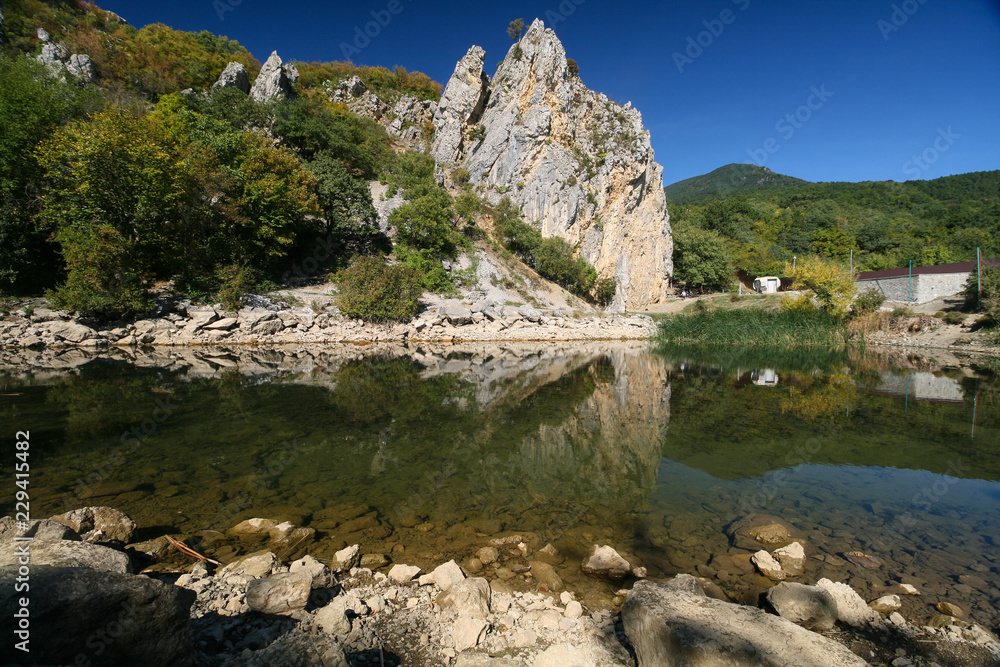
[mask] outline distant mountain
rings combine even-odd
[[[769,169],[751,164],[737,164],[733,163],[719,168],[707,174],[686,179],[665,187],[665,193],[669,203],[673,204],[694,202],[727,195],[764,189],[770,189],[793,187],[810,183],[808,181],[775,173]]]

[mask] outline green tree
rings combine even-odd
[[[972,310],[977,310],[981,307],[981,311],[991,318],[994,324],[1000,324],[1000,267],[987,266],[982,269],[982,292],[980,296],[980,289],[979,274],[974,270],[967,281],[963,292],[966,308]]]
[[[378,218],[367,183],[353,177],[340,159],[325,151],[319,154],[316,160],[306,165],[317,179],[317,199],[327,223],[327,230],[334,234],[349,254],[370,254],[376,252],[388,252],[392,246],[378,228]]]
[[[459,239],[453,224],[454,214],[448,194],[440,188],[434,188],[427,193],[393,211],[389,218],[389,223],[397,230],[397,242],[417,250],[426,249],[431,251],[438,257],[455,258],[459,243]]]
[[[714,288],[722,287],[730,283],[732,278],[731,262],[723,239],[715,232],[692,228],[678,229],[674,235],[674,279],[695,288],[705,287]]]
[[[43,171],[34,154],[37,145],[63,123],[96,108],[96,98],[84,89],[49,76],[45,68],[32,60],[22,57],[13,58],[0,57],[0,148],[0,293],[33,293],[54,285],[61,272],[61,262],[52,244],[47,243],[48,230],[35,225],[33,219],[37,212]]]
[[[518,18],[510,23],[508,27],[507,33],[512,41],[517,41],[521,38],[525,25],[523,18]]]
[[[339,288],[338,306],[342,312],[350,317],[371,321],[408,321],[417,313],[422,289],[419,274],[411,268],[399,265],[389,266],[382,258],[370,255],[357,257],[349,268],[342,270],[333,277]]]
[[[89,123],[76,122],[58,131],[37,153],[40,164],[45,168],[49,187],[43,199],[41,219],[55,230],[55,240],[61,245],[68,272],[67,284],[56,293],[58,300],[67,307],[130,310],[136,307],[136,286],[147,283],[163,253],[170,254],[171,229],[183,216],[182,209],[191,180],[181,167],[182,157],[162,126],[149,116],[139,117],[117,109],[99,114]],[[93,288],[93,294],[86,294],[88,286]]]
[[[571,247],[564,239],[557,237],[551,237],[543,240],[538,247],[535,268],[542,276],[559,284],[579,296],[588,295],[593,288],[597,278],[596,270],[582,258],[574,258]]]

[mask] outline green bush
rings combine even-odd
[[[995,322],[1000,322],[1000,267],[985,267],[982,272],[982,295],[979,294],[979,278],[974,270],[970,276],[963,291],[965,299],[966,308],[973,310],[979,310],[981,304],[981,311]]]
[[[965,316],[963,313],[956,311],[952,311],[944,314],[944,315],[941,319],[948,324],[956,325],[960,325],[964,324],[965,320]]]
[[[615,297],[617,292],[617,281],[612,278],[603,278],[598,281],[595,290],[595,300],[600,306],[605,307],[611,304]]]
[[[231,265],[219,269],[218,275],[221,285],[218,296],[225,309],[232,312],[239,310],[243,305],[245,295],[255,288],[258,276],[254,270],[248,267],[236,265]]]
[[[876,290],[867,290],[858,296],[853,303],[853,314],[856,316],[872,313],[880,309],[886,299],[885,295]]]
[[[377,322],[408,321],[413,318],[419,308],[419,299],[423,291],[419,274],[411,268],[400,265],[389,266],[382,258],[372,256],[357,257],[350,267],[337,273],[333,278],[339,289],[338,308],[348,317]]]
[[[579,296],[588,295],[597,280],[596,270],[582,258],[573,258],[571,246],[563,239],[558,237],[550,237],[542,241],[538,249],[535,268],[544,277],[560,285]]]
[[[418,275],[423,289],[430,292],[446,295],[451,295],[456,292],[454,282],[451,275],[445,270],[440,259],[434,256],[432,252],[426,249],[414,250],[397,246],[396,253],[400,260],[402,265],[411,269]]]
[[[426,194],[396,209],[389,217],[389,222],[397,231],[397,243],[418,250],[429,250],[438,257],[454,258],[462,241],[457,233],[453,221],[454,214],[449,195],[442,189],[435,187]]]

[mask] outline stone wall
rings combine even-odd
[[[860,280],[856,282],[859,293],[874,289],[882,293],[888,302],[908,303],[925,303],[946,296],[954,295],[961,292],[970,274],[966,273],[955,273],[951,274],[922,274],[914,275],[912,281],[912,299],[910,292],[910,276],[876,279]]]

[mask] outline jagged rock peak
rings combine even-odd
[[[440,162],[452,163],[464,153],[464,131],[468,125],[474,125],[482,113],[488,94],[490,82],[489,78],[484,72],[485,50],[478,46],[473,46],[457,64],[453,75],[442,94],[434,118],[434,123],[437,130],[431,150],[432,155]]]
[[[293,95],[293,88],[298,79],[298,72],[294,65],[285,65],[275,50],[263,66],[250,92],[250,97],[259,102],[269,100],[281,96],[290,99]]]
[[[483,49],[474,46],[459,63],[444,92],[435,119],[436,138],[431,152],[443,166],[467,168],[472,182],[493,204],[508,196],[520,206],[525,220],[538,226],[545,237],[559,236],[571,244],[604,277],[614,277],[619,287],[613,310],[635,309],[664,300],[672,271],[672,240],[662,183],[662,168],[654,160],[649,134],[642,124],[641,114],[629,104],[623,106],[588,88],[569,67],[563,45],[554,32],[536,19],[519,42],[511,47],[492,81],[482,73]]]
[[[234,62],[229,62],[217,81],[212,88],[235,88],[240,90],[246,94],[250,94],[250,86],[249,77],[246,68],[242,63]]]

